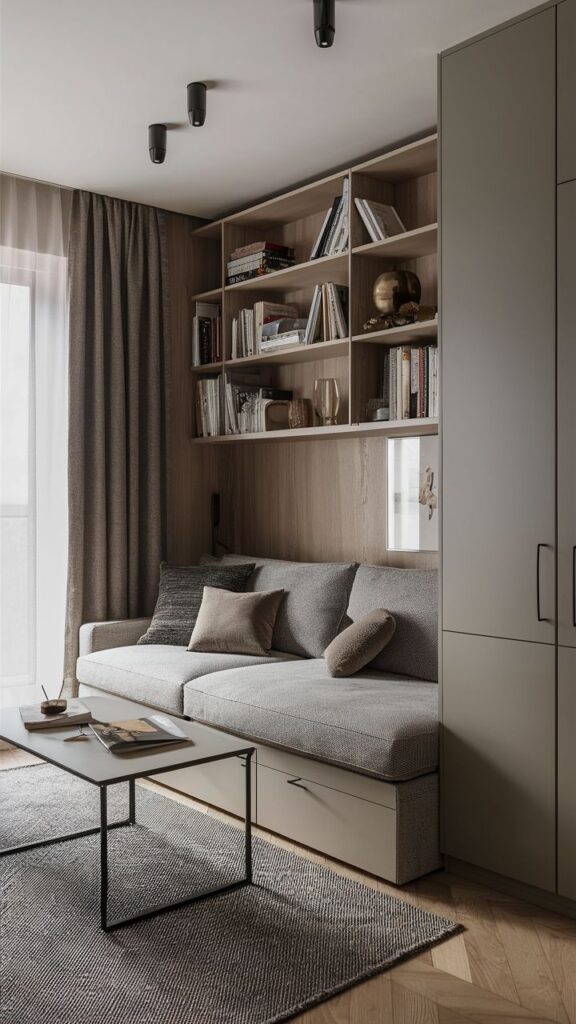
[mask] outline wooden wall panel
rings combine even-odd
[[[437,567],[436,553],[402,553],[386,551],[386,443],[384,438],[347,438],[331,441],[264,443],[220,449],[222,508],[220,539],[231,551],[285,559],[330,561],[351,560],[420,568]]]
[[[202,553],[210,549],[210,494],[218,488],[218,453],[209,447],[197,449],[189,443],[192,433],[191,323],[192,311],[191,295],[197,286],[198,278],[196,240],[192,239],[192,228],[203,222],[183,215],[169,214],[168,219],[168,256],[170,276],[171,328],[170,359],[171,393],[168,414],[168,535],[167,557],[170,562],[184,564],[195,562]]]

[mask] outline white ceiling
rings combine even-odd
[[[336,0],[336,39],[332,50],[319,50],[313,39],[312,0],[20,0],[2,0],[2,167],[5,171],[208,217],[223,212],[429,129],[436,124],[436,53],[539,4],[539,0]],[[186,84],[193,79],[211,82],[206,125],[200,129],[187,127]],[[147,125],[152,122],[172,122],[165,164],[152,166],[147,153]]]

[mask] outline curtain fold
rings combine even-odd
[[[68,687],[74,689],[79,626],[84,622],[136,617],[152,613],[156,597],[160,562],[164,556],[166,536],[166,400],[168,349],[168,281],[165,236],[165,214],[160,210],[76,190],[72,200],[69,258],[69,537],[65,675]]]

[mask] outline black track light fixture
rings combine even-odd
[[[164,124],[156,123],[148,126],[148,142],[150,158],[154,164],[160,164],[164,162],[166,154],[167,126]]]
[[[201,82],[193,82],[188,84],[187,89],[187,105],[189,122],[193,126],[203,126],[205,122],[206,112],[206,99],[207,87],[205,83]]]
[[[333,45],[335,34],[335,0],[313,0],[314,12],[314,28],[317,47],[328,48]]]

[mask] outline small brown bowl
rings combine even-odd
[[[41,712],[45,715],[53,715],[60,714],[66,711],[67,705],[67,699],[51,699],[49,700],[45,700],[41,703],[40,708]]]

